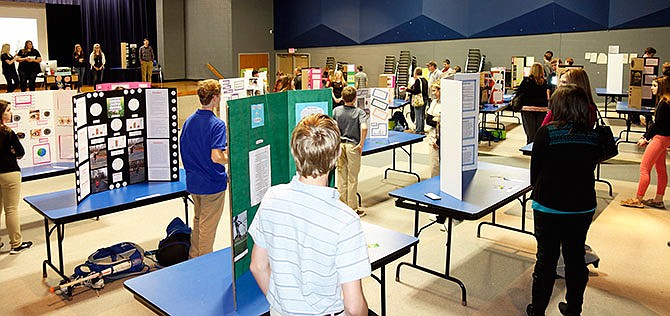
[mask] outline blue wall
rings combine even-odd
[[[275,49],[333,46],[392,43],[539,34],[666,26],[670,26],[670,0],[540,0],[536,1],[520,0],[480,0],[476,1],[450,0],[381,0],[375,1],[367,0],[274,0],[274,23]]]

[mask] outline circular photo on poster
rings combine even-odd
[[[140,103],[137,99],[133,98],[128,103],[128,107],[131,111],[135,111],[139,109]]]
[[[43,129],[43,134],[44,136],[48,136],[51,135],[51,129],[47,128]]]
[[[170,92],[172,93],[171,94],[174,96],[176,95],[176,91],[174,90]]]
[[[118,188],[116,189],[120,188],[121,184],[120,183],[116,183],[115,186],[115,188]]]
[[[122,169],[124,165],[124,161],[120,158],[117,158],[112,162],[112,166],[115,171],[118,171]]]
[[[114,185],[112,183],[110,186],[109,184],[109,189],[112,190],[114,189]]]
[[[48,111],[43,111],[42,113],[42,117],[45,118],[46,118],[50,117],[51,113],[51,112],[47,110]]]
[[[16,134],[19,139],[24,139],[26,136],[27,135],[23,132],[20,132],[16,133]]]
[[[128,184],[125,180],[123,183],[122,181],[122,186],[126,187]]]
[[[111,124],[110,124],[113,131],[119,131],[122,127],[122,121],[120,119],[116,118],[117,119],[112,120]]]
[[[17,122],[21,120],[21,116],[19,115],[14,115],[13,118],[13,122]]]
[[[95,103],[93,104],[92,104],[89,110],[91,115],[95,116],[99,116],[102,112],[102,107],[99,103]]]

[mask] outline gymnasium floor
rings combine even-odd
[[[619,206],[618,201],[633,196],[636,188],[641,152],[632,145],[625,144],[620,147],[621,154],[603,167],[602,177],[611,181],[614,186],[614,198],[608,196],[605,185],[597,183],[598,205],[597,216],[589,232],[588,242],[601,258],[599,269],[591,268],[591,276],[585,296],[584,315],[670,315],[670,286],[670,269],[666,269],[670,260],[670,211],[650,209],[630,209]],[[483,228],[482,239],[475,236],[478,221],[462,223],[454,228],[452,260],[452,273],[464,282],[468,291],[468,307],[460,306],[460,289],[454,284],[416,270],[403,269],[402,282],[395,282],[392,272],[401,259],[387,266],[387,298],[389,315],[523,315],[530,298],[530,280],[534,262],[535,240],[530,236],[491,227]],[[135,300],[119,281],[108,284],[98,293],[91,290],[77,289],[71,302],[48,292],[48,287],[59,283],[54,272],[44,281],[41,277],[41,263],[45,256],[45,244],[42,218],[22,201],[19,208],[24,238],[36,243],[32,248],[16,256],[10,256],[8,246],[0,249],[0,315],[154,315],[151,311]],[[122,241],[133,241],[148,249],[154,249],[165,234],[165,227],[172,218],[183,215],[183,204],[179,199],[102,217],[99,221],[88,220],[66,225],[64,246],[66,270],[70,271],[95,250]],[[397,208],[387,192],[414,183],[415,177],[394,173],[384,181],[383,170],[392,163],[389,151],[364,157],[359,188],[367,215],[361,220],[409,234],[412,230],[413,212]],[[523,128],[512,119],[502,118],[507,127],[507,140],[492,144],[480,143],[480,161],[523,167],[528,167],[530,159],[518,151],[525,139]],[[435,269],[443,269],[445,233],[433,226],[421,235],[419,262]],[[73,188],[74,175],[67,175],[23,184],[22,196],[32,195]],[[421,143],[414,146],[414,168],[425,180],[429,173],[427,144]],[[509,225],[519,225],[520,204],[512,203],[498,211],[498,220]],[[371,309],[379,310],[379,288],[377,282],[368,277],[362,284]],[[560,315],[556,306],[565,292],[565,282],[558,279],[547,315]],[[214,249],[228,247],[230,233],[225,225],[220,224]],[[188,113],[197,106],[197,97],[181,96],[179,105]],[[608,120],[616,132],[624,126],[621,120]],[[180,83],[180,90],[195,89],[192,82]],[[7,233],[3,222],[0,234],[7,245]],[[406,164],[406,159],[399,154],[400,165]],[[648,195],[653,194],[653,181]],[[420,218],[427,223],[427,215]],[[409,255],[402,260],[411,260]]]

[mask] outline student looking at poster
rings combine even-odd
[[[214,109],[219,106],[221,98],[221,87],[218,81],[211,79],[198,82],[197,92],[202,106],[184,122],[180,140],[182,160],[186,173],[187,190],[191,195],[194,202],[194,220],[189,257],[194,258],[212,252],[217,227],[223,211],[228,176],[224,165],[228,162],[226,124],[213,113]]]

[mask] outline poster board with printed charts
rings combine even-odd
[[[388,123],[391,113],[389,106],[393,104],[394,94],[393,96],[394,89],[390,88],[366,88],[357,90],[356,106],[365,111],[368,117],[367,119],[368,131],[367,138],[388,138]]]
[[[179,160],[177,118],[177,96],[176,89],[139,89],[88,92],[72,97],[73,107],[76,188],[77,204],[91,194],[148,181],[179,181]]]
[[[443,137],[440,146],[440,190],[458,199],[462,199],[463,193],[463,186],[468,174],[476,171],[478,164],[479,102],[480,73],[456,73],[453,80],[447,79],[441,79],[441,92],[442,110],[440,131],[441,135],[450,135],[447,137]]]
[[[230,227],[233,252],[233,274],[235,280],[249,270],[253,240],[248,237],[247,230],[257,212],[261,199],[270,186],[289,182],[296,173],[295,164],[289,149],[292,130],[302,117],[314,113],[332,114],[332,101],[330,89],[319,90],[292,90],[264,95],[228,100],[227,106],[229,169],[230,184],[228,188],[231,208]]]
[[[39,91],[8,93],[0,94],[0,99],[10,102],[12,115],[6,125],[16,133],[26,153],[23,157],[17,160],[18,164],[22,168],[59,162],[74,162],[74,147],[72,126],[73,122],[71,98],[77,93],[72,90],[49,90],[47,91]]]

